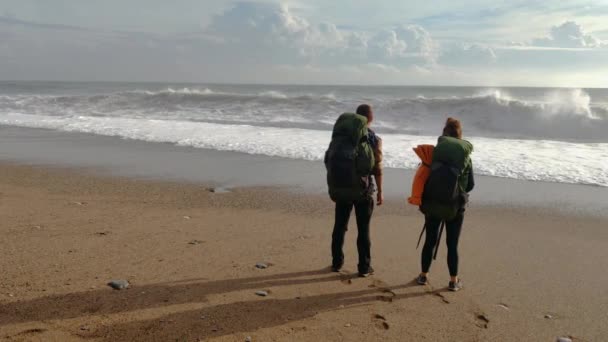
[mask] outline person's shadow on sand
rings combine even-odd
[[[412,297],[430,295],[426,292],[421,292],[399,295],[392,294],[384,295],[389,289],[370,289],[350,292],[320,295],[301,298],[285,299],[271,299],[259,301],[236,302],[171,314],[158,319],[130,322],[101,328],[87,336],[113,341],[121,339],[126,339],[132,341],[143,341],[158,340],[163,341],[176,340],[195,340],[199,338],[207,338],[250,331],[282,325],[291,321],[295,321],[313,317],[319,312],[335,310],[340,308],[377,301],[390,301]]]
[[[286,320],[298,320],[313,316],[322,311],[333,310],[345,306],[367,303],[380,300],[387,301],[434,294],[434,292],[424,291],[399,295],[395,294],[392,290],[413,286],[413,282],[397,287],[373,287],[367,290],[344,292],[289,299],[274,299],[256,300],[211,306],[196,310],[171,314],[159,319],[136,321],[109,326],[101,326],[90,331],[80,331],[77,335],[112,340],[120,339],[135,340],[173,340],[177,337],[192,337],[201,338],[254,330],[260,328],[285,324]],[[253,289],[257,290],[280,286],[287,286],[336,281],[346,281],[357,276],[332,273],[327,269],[321,270],[205,282],[204,279],[136,286],[128,290],[114,291],[108,289],[51,296],[30,300],[13,302],[0,305],[0,328],[4,325],[36,321],[69,319],[92,315],[117,314],[144,309],[158,308],[171,305],[206,302],[208,295]]]

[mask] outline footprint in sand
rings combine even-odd
[[[369,287],[372,288],[385,288],[389,286],[386,282],[383,281],[378,279],[374,279]]]
[[[483,313],[481,313],[476,315],[476,325],[481,328],[487,329],[490,321],[487,315]]]
[[[340,280],[343,284],[348,285],[352,284],[352,275],[346,274],[339,274]]]
[[[397,295],[396,293],[391,290],[387,288],[383,288],[385,289],[380,289],[380,290],[383,294],[379,296],[377,296],[377,300],[378,300],[391,303]]]
[[[507,311],[511,311],[510,310],[509,306],[503,303],[500,303],[496,305],[498,307],[503,309]]]
[[[434,294],[436,296],[440,298],[444,303],[449,304],[450,304],[450,301],[442,294],[438,292]]]
[[[377,300],[387,302],[393,302],[394,298],[398,295],[395,292],[390,289],[388,284],[385,282],[381,280],[377,279],[373,279],[371,284],[367,287],[372,288],[377,288],[379,292],[383,294],[376,297]]]
[[[20,336],[30,335],[39,334],[43,333],[47,331],[47,329],[39,328],[35,328],[31,329],[25,330],[16,334],[15,337]]]
[[[385,330],[389,330],[390,328],[390,326],[383,315],[378,314],[375,314],[372,316],[372,320],[375,324],[376,328]]]

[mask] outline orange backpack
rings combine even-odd
[[[414,152],[418,155],[421,160],[421,163],[413,179],[411,195],[408,199],[408,203],[418,206],[422,205],[422,197],[424,190],[425,185],[428,179],[431,172],[431,166],[433,158],[434,145],[418,145],[417,147],[413,148]]]

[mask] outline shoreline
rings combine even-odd
[[[325,172],[322,163],[233,152],[209,150],[163,143],[154,143],[81,133],[68,133],[50,130],[0,126],[0,162],[14,164],[36,165],[49,168],[76,169],[100,176],[114,176],[161,181],[186,182],[194,184],[205,184],[225,188],[274,187],[316,195],[326,195]],[[534,208],[556,212],[604,217],[608,216],[608,188],[599,186],[520,180],[476,175],[477,186],[472,195],[472,205],[486,207]],[[385,168],[385,196],[392,201],[403,202],[410,189],[413,170]]]

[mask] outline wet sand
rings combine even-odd
[[[255,341],[554,341],[557,336],[573,336],[578,341],[608,341],[606,313],[608,309],[608,233],[606,216],[579,210],[558,210],[554,205],[536,206],[533,201],[525,207],[496,203],[483,205],[476,199],[468,210],[461,242],[461,273],[466,289],[457,293],[447,293],[446,249],[443,245],[432,270],[430,286],[418,287],[412,282],[419,270],[419,251],[415,247],[423,217],[396,196],[390,197],[386,206],[377,208],[372,227],[372,256],[376,274],[369,278],[356,278],[356,230],[352,224],[345,245],[346,266],[342,274],[329,273],[332,206],[326,196],[310,191],[294,191],[278,187],[237,187],[226,193],[208,191],[210,186],[190,179],[111,176],[109,172],[94,174],[57,165],[50,167],[4,163],[0,164],[0,339],[10,341],[244,341],[249,336]],[[112,290],[105,284],[112,279],[128,279],[132,287],[123,291]],[[592,198],[599,192],[596,188],[576,187],[575,194]],[[255,267],[258,262],[267,262],[271,267],[262,270]],[[255,291],[268,290],[268,297],[256,296]]]

